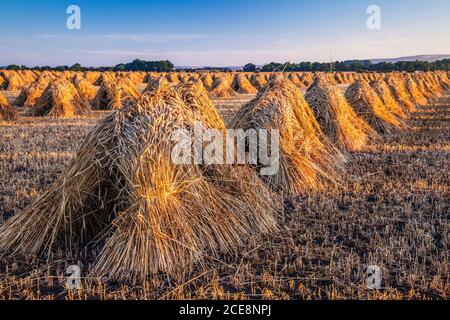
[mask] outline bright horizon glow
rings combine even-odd
[[[330,51],[332,60],[390,58],[426,54],[450,54],[450,0],[369,0],[348,0],[344,1],[326,0],[309,1],[299,0],[272,1],[264,0],[241,0],[141,1],[137,0],[121,1],[115,0],[102,3],[84,0],[75,1],[37,0],[10,1],[2,0],[0,4],[0,65],[14,64],[32,66],[50,66],[80,64],[84,66],[110,66],[136,59],[155,60],[170,60],[177,66],[241,66],[247,63],[263,64],[271,62],[330,61]],[[66,26],[66,8],[72,4],[80,5],[82,15],[82,30],[68,30]],[[367,7],[373,4],[380,6],[382,17],[382,30],[370,30],[366,28]]]

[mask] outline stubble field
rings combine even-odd
[[[346,173],[339,186],[322,193],[285,199],[280,231],[264,238],[253,239],[238,255],[209,260],[206,267],[183,279],[169,279],[163,275],[152,279],[142,286],[123,283],[113,283],[87,277],[83,279],[83,289],[76,294],[66,291],[64,270],[67,265],[77,263],[89,269],[89,253],[78,261],[66,261],[62,259],[49,265],[45,261],[29,260],[0,260],[0,298],[83,299],[98,298],[103,299],[156,298],[177,299],[187,298],[200,299],[246,299],[251,298],[284,299],[396,298],[400,299],[447,298],[450,294],[448,261],[450,196],[450,95],[445,95],[434,106],[422,107],[409,120],[410,129],[382,139],[362,152],[350,154]],[[105,112],[96,112],[93,117],[73,119],[23,118],[16,122],[0,125],[0,222],[23,209],[52,184],[72,158],[83,139]],[[383,272],[382,291],[371,291],[366,288],[366,268],[369,264],[380,266]],[[224,118],[229,119],[242,104],[249,100],[251,96],[215,101]]]

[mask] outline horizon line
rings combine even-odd
[[[272,63],[278,63],[282,64],[291,63],[327,63],[334,62],[357,61],[367,61],[388,60],[409,59],[417,57],[424,57],[428,56],[435,57],[448,56],[450,59],[450,53],[429,53],[427,54],[417,54],[405,56],[398,56],[382,58],[369,58],[359,59],[355,58],[349,59],[343,59],[328,61],[313,61],[301,60],[298,62],[294,62],[290,61],[280,62],[272,61],[261,64],[250,62],[257,66],[263,66]],[[239,65],[202,65],[204,66],[196,65],[176,65],[174,62],[174,68],[177,69],[190,68],[194,69],[209,68],[240,68],[245,66],[245,64]],[[49,67],[54,68],[56,67],[67,66],[69,67],[77,63],[69,64],[63,64],[53,65],[49,64],[45,65],[36,65],[32,66],[20,64],[13,64],[0,65],[0,68],[11,66],[11,65],[24,66],[28,68],[43,67]],[[123,63],[129,63],[127,62],[122,62],[115,65],[100,65],[80,66],[83,68],[110,68]],[[129,62],[136,60],[151,61],[171,61],[167,59],[162,59],[148,60],[137,57],[138,58],[132,58]],[[427,62],[427,60],[412,60],[413,61]],[[404,62],[412,61],[410,60],[404,60]]]

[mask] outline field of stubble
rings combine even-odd
[[[287,199],[280,220],[280,232],[263,239],[254,239],[236,255],[210,261],[208,268],[199,270],[182,280],[167,279],[164,275],[151,279],[144,285],[137,286],[84,277],[82,289],[76,295],[65,289],[65,267],[75,262],[82,265],[84,271],[89,269],[89,259],[80,257],[80,261],[66,261],[62,259],[52,263],[27,259],[11,261],[0,260],[0,299],[21,298],[40,299],[181,299],[185,298],[202,299],[335,299],[350,298],[447,299],[450,294],[449,276],[450,154],[450,96],[446,96],[435,106],[424,107],[410,119],[410,130],[386,138],[368,147],[365,152],[350,154],[347,172],[340,186],[323,193]],[[58,177],[67,163],[71,160],[84,137],[104,113],[96,113],[92,118],[59,120],[25,118],[16,123],[0,125],[0,223],[28,205]],[[365,272],[368,265],[379,265],[383,271],[382,291],[366,290]],[[217,101],[225,118],[229,119],[237,108],[250,97],[243,97],[234,101]]]

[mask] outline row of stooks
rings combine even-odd
[[[40,71],[22,70],[18,71],[0,70],[0,90],[13,91],[19,91],[32,83],[42,77],[53,79],[59,78],[74,79],[81,77],[85,79],[93,85],[99,86],[106,80],[113,80],[122,77],[126,77],[137,84],[142,83],[146,83],[151,79],[155,79],[162,76],[169,82],[176,85],[180,82],[187,82],[190,80],[201,80],[208,91],[217,86],[220,79],[224,80],[229,83],[235,93],[248,94],[256,93],[253,90],[258,90],[267,84],[268,80],[272,77],[272,73],[194,73],[182,72],[160,73],[152,72],[148,73],[144,72],[98,72],[92,71],[84,72],[64,71],[66,72],[48,71]],[[379,74],[373,73],[336,72],[333,76],[337,84],[350,84],[357,80],[365,80],[369,81],[376,80]],[[314,74],[309,72],[292,72],[287,74],[289,79],[297,85],[303,87],[307,87],[313,82]]]
[[[280,169],[274,176],[259,176],[258,165],[174,165],[170,159],[173,143],[170,136],[177,128],[192,131],[198,120],[207,128],[217,128],[225,134],[227,126],[210,100],[204,84],[199,81],[180,82],[176,85],[167,85],[161,78],[135,100],[131,100],[101,120],[83,142],[76,156],[59,180],[30,206],[7,221],[0,227],[0,253],[5,257],[31,256],[52,259],[77,259],[87,252],[96,263],[89,271],[91,276],[139,282],[161,272],[180,279],[195,270],[207,268],[208,262],[241,251],[250,238],[273,232],[280,228],[283,196],[318,192],[338,182],[345,170],[345,163],[349,152],[358,151],[380,135],[407,129],[406,119],[418,106],[436,98],[450,87],[450,81],[445,73],[426,73],[418,75],[386,75],[370,82],[363,80],[354,81],[344,95],[329,76],[318,76],[304,95],[294,83],[282,76],[274,76],[254,99],[240,109],[227,127],[237,129],[278,129],[280,133]]]
[[[152,80],[163,78],[173,85],[183,82],[196,81],[200,80],[212,97],[225,97],[234,96],[237,94],[255,94],[259,90],[266,85],[269,80],[273,77],[273,73],[188,73],[184,72],[176,73],[115,72],[76,72],[68,71],[64,72],[48,71],[14,71],[0,70],[0,90],[11,91],[20,91],[25,89],[33,83],[40,80],[41,86],[57,79],[66,79],[72,82],[79,81],[83,79],[87,81],[90,85],[99,86],[106,81],[113,81],[124,78],[129,80],[136,85],[145,84]],[[381,73],[374,73],[334,72],[331,76],[337,84],[350,84],[358,80],[374,81],[383,75]],[[297,72],[286,73],[288,79],[292,81],[295,85],[301,88],[305,88],[311,85],[315,76],[323,73]],[[417,76],[422,73],[416,73]]]
[[[128,100],[138,100],[142,90],[147,92],[156,86],[172,86],[181,83],[194,82],[203,87],[211,98],[226,97],[234,96],[238,93],[245,94],[255,94],[265,86],[271,79],[281,75],[264,73],[253,74],[241,73],[228,73],[208,74],[191,73],[147,74],[138,72],[124,73],[68,72],[56,72],[44,71],[37,75],[32,71],[25,71],[13,72],[3,71],[0,75],[0,88],[2,77],[5,89],[11,89],[11,83],[31,83],[22,87],[19,95],[12,105],[19,107],[29,107],[26,115],[37,116],[70,117],[89,113],[91,109],[104,110],[113,110],[121,108]],[[400,77],[410,91],[416,91],[417,85],[422,92],[431,91],[441,82],[449,78],[445,72],[436,73],[394,74],[385,75],[376,73],[336,73],[332,74],[288,73],[285,75],[296,87],[305,88],[311,85],[315,77],[327,77],[336,84],[347,83],[353,83],[357,81],[370,82],[375,82],[380,79],[384,79],[388,82],[393,82]],[[9,119],[14,118],[13,108],[9,108]],[[420,98],[417,103],[422,103],[424,99]]]

